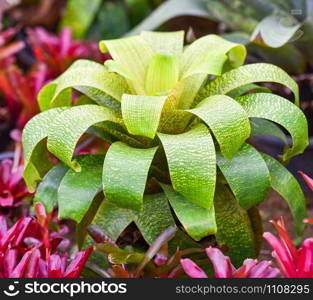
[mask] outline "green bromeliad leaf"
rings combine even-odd
[[[145,90],[148,95],[161,95],[165,93],[169,93],[169,92],[175,85],[178,81],[179,77],[179,56],[170,55],[156,54],[149,64],[147,71],[145,83]]]
[[[150,195],[145,195],[143,202],[143,210],[139,212],[129,209],[121,208],[111,203],[104,201],[100,207],[92,223],[93,224],[99,227],[111,238],[116,241],[124,230],[131,222],[135,222],[147,243],[152,244],[157,237],[166,229],[170,226],[175,226],[175,222],[172,216],[167,199],[164,194],[154,194]]]
[[[292,148],[287,149],[284,154],[283,159],[287,160],[298,154],[301,154],[308,145],[308,126],[306,118],[302,111],[300,109],[284,98],[273,94],[265,93],[258,93],[256,94],[251,94],[237,98],[237,100],[247,112],[250,117],[267,119],[275,122],[281,125],[288,130],[292,138],[293,142]]]
[[[258,256],[257,249],[258,248],[255,237],[247,211],[240,207],[239,203],[225,186],[218,184],[214,201],[215,211],[217,226],[217,232],[215,235],[219,246],[228,249],[225,253],[226,255],[230,256],[232,263],[237,267],[241,266],[244,259],[249,258],[255,258]]]
[[[93,220],[99,208],[103,202],[103,193],[98,193],[94,199],[93,200],[88,210],[80,222],[76,224],[76,239],[79,249],[83,249],[82,248],[86,249],[94,245],[94,242],[87,235],[87,229]],[[100,257],[96,254],[94,254],[93,257],[92,262],[95,258],[99,263],[101,260],[96,259]],[[102,262],[99,264],[103,266],[103,258],[102,258]]]
[[[232,90],[228,93],[227,94],[228,96],[235,99],[236,98],[245,94],[249,92],[253,92],[255,93],[260,92],[267,93],[265,92],[271,93],[271,90],[268,88],[251,83],[245,85],[243,85],[233,90]]]
[[[239,203],[241,207],[247,210],[258,204],[264,200],[270,187],[271,178],[267,166],[262,157],[255,148],[248,144],[244,144],[240,150],[235,155],[231,161],[227,161],[222,155],[218,154],[217,157],[217,163]]]
[[[46,110],[52,107],[61,106],[69,106],[72,100],[71,88],[75,88],[76,90],[80,91],[101,105],[103,105],[115,111],[119,111],[119,102],[123,94],[128,92],[127,82],[120,76],[110,72],[101,64],[87,60],[77,60],[60,76],[55,80],[44,87],[40,92],[38,96],[39,105],[41,110]]]
[[[110,110],[104,107],[96,105],[79,105],[81,106],[76,106],[64,111],[56,118],[55,118],[50,126],[48,136],[48,150],[70,167],[77,171],[80,171],[80,166],[74,161],[71,160],[77,143],[79,139],[88,128],[95,124],[105,121],[116,121],[116,116]]]
[[[39,202],[43,204],[47,212],[50,213],[53,209],[55,204],[57,204],[58,198],[58,189],[62,180],[69,168],[62,163],[52,168],[44,177],[43,180],[40,184],[34,197],[34,203]]]
[[[295,98],[295,102],[299,107],[299,89],[297,83],[284,71],[278,67],[270,64],[264,63],[258,63],[254,64],[251,64],[240,67],[223,74],[207,84],[199,93],[197,100],[198,102],[212,95],[219,94],[226,94],[235,89],[243,85],[258,82],[272,82],[279,83],[286,86],[292,90],[294,94]]]
[[[111,145],[105,157],[103,168],[103,189],[107,200],[112,203],[116,204],[119,207],[132,209],[140,211],[143,205],[143,196],[146,184],[148,173],[153,159],[157,149],[157,147],[146,149],[133,148],[121,142],[116,142]]]
[[[139,137],[135,137],[129,134],[125,128],[125,127],[118,123],[111,122],[107,122],[99,123],[93,126],[91,131],[91,129],[90,128],[87,132],[89,133],[97,136],[105,141],[107,140],[107,136],[108,134],[111,138],[111,139],[107,141],[110,145],[111,144],[116,141],[121,141],[133,147],[138,148],[142,148],[146,145],[145,144],[137,139]]]
[[[134,135],[140,135],[148,137],[153,139],[155,135],[159,125],[160,120],[163,107],[165,102],[167,98],[166,96],[141,96],[124,94],[122,98],[122,112],[123,120],[129,132]]]
[[[181,77],[186,78],[192,75],[204,73],[205,74],[220,75],[222,72],[224,64],[228,57],[233,67],[238,67],[244,62],[246,55],[246,48],[242,45],[233,43],[222,38],[216,35],[207,35],[197,40],[188,47],[183,53],[182,58]]]
[[[49,162],[49,160],[46,154],[44,139],[48,136],[48,132],[51,124],[54,119],[66,109],[64,108],[56,108],[39,114],[34,117],[28,122],[23,131],[23,138],[22,136],[24,155],[24,171],[23,176],[29,190],[32,192],[34,191],[36,186],[36,182],[42,179],[42,177],[52,166]]]
[[[196,41],[187,48],[181,58],[181,67],[180,78],[181,80],[179,88],[181,90],[180,95],[179,107],[182,109],[188,109],[192,104],[196,95],[206,78],[208,74],[215,75],[220,75],[222,72],[226,61],[229,59],[229,63],[235,67],[240,65],[245,61],[246,51],[244,46],[227,41],[215,35],[209,35]]]
[[[274,123],[268,120],[259,118],[250,118],[251,132],[251,136],[274,136],[281,140],[285,145],[288,145],[288,141],[285,133]]]
[[[92,222],[92,224],[96,225],[104,231],[112,240],[116,241],[129,224],[134,220],[133,210],[121,208],[107,201],[103,201]]]
[[[214,144],[209,131],[204,124],[200,124],[183,134],[170,135],[159,133],[158,135],[164,148],[168,164],[172,183],[175,190],[181,194],[190,201],[204,208],[209,209],[212,207],[215,188],[216,172],[216,158]]]
[[[250,135],[250,125],[248,116],[243,108],[233,99],[225,95],[215,95],[217,96],[212,96],[204,100],[195,108],[188,111],[199,117],[201,119],[209,126],[218,142],[220,146],[221,151],[225,158],[231,159],[240,148],[244,142]]]
[[[84,155],[76,158],[81,167],[81,172],[76,172],[70,168],[61,181],[58,191],[59,219],[64,219],[69,218],[79,223],[80,223],[89,209],[92,202],[96,195],[101,191],[102,181],[102,167],[104,156],[102,155]]]
[[[172,216],[170,208],[166,196],[162,193],[158,194],[144,195],[143,210],[140,212],[134,212],[135,217],[134,220],[144,238],[148,244],[152,244],[159,235],[166,229],[171,226],[175,226],[175,222]]]
[[[173,190],[172,186],[161,184],[162,187],[177,217],[187,232],[193,239],[197,241],[211,234],[215,234],[217,229],[216,225],[215,216],[214,205],[210,209],[206,209],[195,204],[188,200],[180,194]]]
[[[281,164],[276,160],[270,156],[263,153],[262,155],[265,161],[266,162],[272,178],[271,183],[272,188],[282,196],[287,202],[291,211],[293,217],[297,232],[300,235],[302,235],[305,225],[303,221],[307,216],[305,198],[300,185],[293,175]]]
[[[183,53],[184,41],[184,31],[170,32],[160,32],[142,31],[141,33],[141,37],[145,39],[149,44],[151,48],[153,48],[156,53],[169,56],[179,56]]]
[[[129,85],[136,94],[141,95],[145,95],[144,83],[145,81],[146,69],[149,63],[153,57],[155,53],[147,41],[143,38],[139,36],[136,36],[128,38],[113,40],[101,41],[99,45],[102,52],[109,52],[112,57],[114,61],[110,60],[108,65],[113,71],[118,73],[125,77]],[[106,65],[108,64],[106,61]]]
[[[178,108],[183,109],[189,109],[194,100],[195,99],[198,92],[208,75],[206,74],[197,74],[190,76],[182,80],[177,84],[178,88],[178,94],[179,102],[177,106]]]

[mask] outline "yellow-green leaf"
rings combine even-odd
[[[230,71],[218,77],[214,80],[210,82],[199,92],[198,101],[202,100],[209,96],[219,94],[226,94],[235,89],[241,86],[252,83],[261,82],[273,82],[281,84],[286,86],[291,89],[294,94],[295,99],[295,103],[299,106],[299,89],[297,84],[285,71],[278,67],[274,65],[265,63],[257,63],[243,66]]]
[[[246,111],[249,117],[268,119],[282,125],[285,129],[289,131],[293,141],[292,147],[286,150],[282,159],[287,160],[296,155],[302,153],[308,144],[308,126],[306,118],[302,111],[296,106],[284,98],[273,94],[265,93],[258,93],[256,94],[251,94],[237,98],[237,100],[243,107]]]
[[[233,43],[216,35],[207,35],[193,42],[184,52],[182,57],[181,78],[186,78],[192,75],[204,73],[204,74],[221,75],[225,62],[228,58],[233,67],[238,67],[244,62],[246,55],[246,48],[242,45]]]
[[[78,163],[71,160],[77,143],[81,136],[86,132],[88,128],[95,124],[105,121],[115,121],[116,117],[110,110],[104,107],[96,105],[82,105],[78,106],[75,106],[63,112],[55,118],[49,127],[48,140],[48,150],[70,167],[79,172],[80,168]]]
[[[306,207],[306,201],[302,190],[300,185],[294,176],[281,164],[276,160],[270,156],[263,153],[261,153],[267,165],[271,175],[271,187],[283,197],[287,202],[292,214],[297,232],[300,237],[303,233],[305,225],[303,221],[307,216]]]
[[[211,234],[215,234],[217,229],[216,225],[215,216],[214,205],[210,209],[206,209],[195,204],[191,202],[184,197],[180,194],[173,190],[172,186],[161,184],[162,187],[177,217],[182,224],[184,228],[191,237],[197,241]]]
[[[153,58],[149,64],[146,77],[145,84],[145,88],[147,95],[157,95],[168,94],[173,87],[174,87],[178,80],[179,76],[179,60],[178,56],[171,55],[166,55],[156,54]]]
[[[164,55],[175,56],[179,56],[183,53],[184,39],[184,31],[170,32],[160,32],[142,31],[141,33],[141,37],[143,37],[149,44],[154,50],[157,53]]]
[[[143,95],[145,94],[144,85],[146,74],[146,70],[149,63],[155,54],[155,52],[150,46],[148,42],[143,38],[139,36],[133,36],[135,37],[124,38],[120,39],[112,40],[101,41],[99,45],[102,52],[109,52],[112,57],[114,61],[115,66],[115,70],[120,70],[122,76],[126,77],[129,84],[132,89],[136,94]]]
[[[153,139],[155,135],[158,128],[163,107],[165,102],[167,98],[166,96],[141,96],[124,94],[122,100],[122,112],[123,120],[129,132],[134,135],[140,135],[148,137]]]
[[[122,94],[126,93],[128,89],[126,81],[120,76],[109,72],[102,64],[87,60],[78,60],[71,65],[66,71],[55,80],[42,88],[38,96],[39,105],[41,110],[46,110],[52,107],[69,105],[72,99],[71,88],[75,88],[76,90],[80,91],[101,105],[106,106],[116,111],[118,109]]]
[[[56,108],[41,113],[32,118],[26,125],[24,129],[22,138],[24,155],[24,170],[23,177],[29,189],[32,193],[35,189],[37,181],[41,180],[44,174],[51,166],[48,158],[45,154],[46,150],[45,144],[43,140],[48,136],[48,132],[52,122],[57,116],[63,112],[67,108]]]
[[[83,155],[76,158],[77,161],[81,167],[81,171],[79,172],[69,169],[61,181],[58,191],[58,202],[59,212],[58,216],[60,219],[64,219],[68,218],[80,223],[90,207],[95,196],[101,191],[102,181],[102,166],[104,158],[104,155]]]
[[[113,203],[119,207],[124,208],[132,209],[140,211],[143,207],[143,197],[149,170],[157,148],[143,149],[133,148],[121,142],[117,142],[112,144],[108,150],[104,161],[103,170],[103,188],[106,198],[109,202]]]
[[[250,145],[245,143],[239,151],[235,155],[231,161],[226,161],[219,153],[217,156],[217,162],[218,166],[222,172],[240,205],[247,210],[265,200],[269,189],[271,180],[269,171],[260,153],[255,148]]]
[[[195,108],[187,111],[192,113],[204,121],[209,126],[220,146],[221,151],[225,158],[231,159],[241,147],[245,141],[250,135],[250,125],[247,113],[245,111],[235,100],[225,95],[215,95],[217,96],[212,96],[204,100]]]
[[[205,125],[199,124],[187,132],[182,134],[172,135],[157,133],[162,143],[166,156],[169,168],[172,184],[175,190],[181,194],[190,201],[204,208],[209,209],[212,207],[215,188],[216,174],[216,158],[214,144],[209,131]]]

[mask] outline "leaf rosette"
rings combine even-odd
[[[272,134],[286,141],[282,126],[287,130],[292,138],[292,146],[286,145],[281,161],[286,162],[294,156],[303,152],[308,143],[308,131],[306,118],[299,108],[299,97],[298,86],[286,72],[276,66],[263,63],[243,65],[246,55],[245,47],[213,35],[203,37],[184,47],[184,32],[167,33],[155,32],[143,32],[138,36],[100,42],[101,52],[109,52],[112,58],[103,65],[87,60],[76,61],[68,70],[53,82],[45,86],[40,93],[38,100],[43,111],[28,123],[23,134],[25,157],[24,177],[30,190],[34,190],[37,183],[45,176],[37,191],[37,201],[42,201],[48,210],[58,203],[60,217],[75,219],[81,229],[91,223],[99,223],[105,232],[114,232],[111,237],[116,240],[128,224],[135,222],[149,244],[167,227],[175,224],[173,213],[190,237],[197,241],[209,235],[215,235],[219,243],[229,245],[238,262],[246,255],[237,249],[250,249],[249,257],[257,255],[257,249],[253,218],[250,210],[264,200],[270,187],[282,194],[290,206],[298,232],[301,233],[305,209],[304,197],[297,182],[281,163],[260,153],[248,143],[251,136]],[[75,150],[82,136],[94,134],[110,144],[104,155],[94,155],[76,156]],[[294,95],[295,104],[256,84],[261,82],[274,82],[290,88]],[[47,163],[47,150],[63,163],[63,168],[56,166],[46,173],[52,165]],[[73,89],[88,97],[88,104],[71,102]],[[282,187],[279,176],[292,184]]]

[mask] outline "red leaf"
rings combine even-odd
[[[71,263],[70,264],[67,268],[65,273],[65,277],[68,278],[78,278],[88,259],[93,250],[93,248],[91,247],[84,251],[78,252]]]

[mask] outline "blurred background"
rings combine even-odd
[[[221,35],[229,40],[244,44],[248,50],[247,63],[266,62],[276,64],[288,72],[300,86],[301,106],[309,121],[310,145],[304,154],[292,159],[288,168],[298,177],[309,200],[309,209],[313,207],[312,195],[296,172],[300,170],[313,177],[313,71],[313,0],[137,0],[0,0],[0,160],[13,157],[15,144],[20,137],[20,133],[27,121],[38,112],[36,97],[41,87],[61,74],[75,59],[86,58],[103,63],[108,57],[98,52],[98,41],[102,39],[110,39],[137,34],[144,30],[156,30],[165,31],[186,30],[186,44],[206,34],[214,33]],[[271,212],[271,218],[277,218],[283,215],[287,220],[291,218],[284,201],[278,201],[279,195],[270,194],[270,200],[263,204],[263,218],[267,218],[266,212]],[[274,156],[281,154],[283,145],[277,139],[264,136],[250,140],[257,148]],[[287,98],[292,99],[290,92],[281,86],[274,84],[264,84]]]

